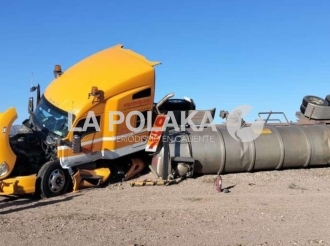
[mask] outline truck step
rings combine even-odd
[[[93,176],[87,175],[82,175],[81,178],[82,182],[83,180],[88,182],[93,185],[98,186],[100,185],[102,178],[101,176],[96,176],[98,175]]]

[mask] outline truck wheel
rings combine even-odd
[[[301,113],[303,113],[304,114],[306,110],[306,107],[303,105],[301,105],[300,108]]]
[[[330,104],[327,101],[319,97],[315,96],[305,96],[303,99],[303,103],[302,101],[303,106],[307,107],[308,103],[321,106],[327,106]]]
[[[328,95],[327,95],[325,99],[329,104],[330,106],[330,94]]]
[[[39,184],[38,190],[40,193],[41,197],[46,198],[62,195],[66,193],[68,189],[71,179],[69,174],[68,171],[63,169],[60,164],[58,160],[54,161],[52,161],[45,163],[39,171],[37,178],[38,180],[38,186]]]

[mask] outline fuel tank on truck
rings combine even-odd
[[[170,154],[169,161],[164,167],[164,153],[163,149],[153,158],[152,163],[153,168],[159,176],[165,177],[166,175],[174,173],[179,176],[184,176],[185,173],[206,174],[219,174],[283,169],[322,166],[327,166],[330,162],[330,126],[321,124],[317,125],[304,125],[296,124],[280,125],[266,124],[263,129],[259,137],[252,141],[248,142],[243,142],[232,137],[229,133],[225,124],[221,124],[214,127],[206,127],[201,131],[195,131],[191,128],[186,128],[184,132],[177,132],[170,130],[168,135],[165,140],[169,145]],[[193,164],[189,165],[192,161],[193,159]]]

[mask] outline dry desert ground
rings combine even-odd
[[[129,182],[112,184],[102,188],[91,188],[49,199],[34,200],[27,197],[0,197],[0,245],[12,246],[25,245],[52,246],[75,245],[102,245],[139,245],[243,245],[330,245],[330,168],[321,168],[232,174],[222,175],[224,188],[228,188],[229,193],[217,193],[213,185],[214,175],[185,180],[177,184],[166,186],[154,186],[132,187]],[[152,177],[150,173],[136,179],[141,180]]]

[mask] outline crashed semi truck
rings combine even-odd
[[[106,184],[112,180],[129,180],[143,170],[149,169],[161,180],[192,177],[205,174],[220,174],[294,168],[323,167],[328,166],[330,162],[330,116],[329,97],[304,96],[296,122],[283,121],[274,121],[274,114],[276,118],[280,112],[261,112],[265,117],[264,125],[257,138],[250,141],[241,141],[231,136],[226,123],[212,124],[216,109],[198,110],[192,98],[174,99],[171,92],[158,102],[154,102],[155,92],[155,66],[161,63],[150,61],[143,56],[119,44],[91,55],[64,71],[56,64],[54,72],[55,78],[42,93],[39,85],[31,87],[31,91],[36,91],[36,98],[30,97],[28,101],[29,118],[20,125],[12,125],[17,118],[16,108],[10,108],[0,114],[0,195],[10,195],[33,194],[44,197],[51,197],[78,190],[85,187],[96,187]],[[219,115],[227,121],[239,122],[239,130],[248,129],[252,125],[226,111],[222,110]],[[182,115],[190,119],[188,123],[182,119]],[[200,126],[197,132],[193,126]],[[190,141],[197,138],[204,141]],[[209,137],[212,141],[205,140],[205,136]]]

